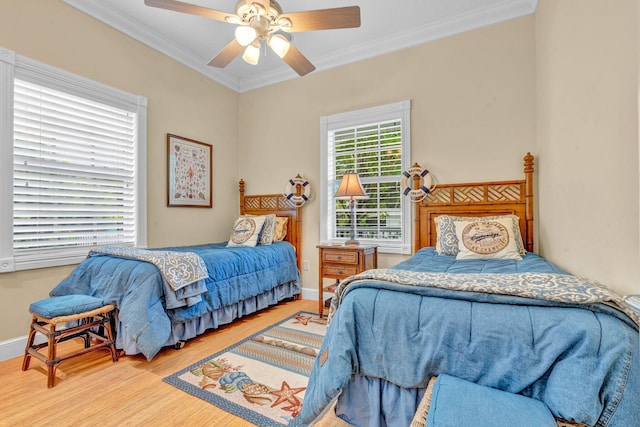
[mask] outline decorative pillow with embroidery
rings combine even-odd
[[[274,236],[273,241],[275,242],[282,241],[285,239],[287,232],[287,227],[288,217],[276,217],[275,220],[274,232]]]
[[[513,220],[510,218],[501,218],[501,219],[478,221],[454,221],[459,250],[456,259],[488,259],[521,260],[522,258],[519,252],[512,226]]]
[[[273,241],[275,225],[276,214],[268,214],[260,216],[265,218],[265,220],[259,237],[258,244],[265,245],[270,245]],[[248,214],[243,216],[248,217],[259,217],[257,215],[252,215]]]
[[[240,216],[234,223],[233,230],[227,246],[244,246],[255,247],[257,243],[263,226],[266,219],[265,216]]]
[[[274,240],[275,222],[276,214],[269,214],[265,216],[265,221],[261,233],[260,232],[259,244],[266,245],[272,244]]]
[[[518,253],[522,256],[526,254],[520,231],[518,216],[514,215],[485,216],[481,217],[468,217],[444,215],[438,215],[436,222],[437,237],[436,252],[440,255],[457,256],[459,244],[454,223],[456,221],[491,221],[506,218],[510,218],[512,222],[511,228],[518,248]]]

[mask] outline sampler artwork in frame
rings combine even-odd
[[[212,145],[167,133],[168,167],[168,186],[167,205],[171,207],[212,207]]]

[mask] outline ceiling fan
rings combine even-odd
[[[255,66],[258,62],[262,40],[294,70],[302,77],[315,69],[315,66],[291,43],[287,33],[330,29],[355,28],[360,26],[360,7],[353,6],[288,13],[284,14],[279,4],[274,0],[240,0],[236,6],[235,13],[228,13],[200,6],[173,0],[144,0],[145,5],[199,16],[238,25],[235,31],[235,38],[222,49],[207,65],[223,68],[241,53],[244,60]]]

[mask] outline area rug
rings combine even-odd
[[[262,427],[275,426],[293,426],[300,425],[297,416],[301,410],[309,375],[326,330],[326,318],[321,319],[311,313],[301,312],[165,378],[164,381],[182,390]]]

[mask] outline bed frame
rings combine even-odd
[[[287,231],[285,239],[293,245],[296,251],[296,259],[298,270],[301,270],[301,245],[302,225],[301,206],[298,206],[282,194],[272,194],[250,195],[245,195],[245,183],[242,178],[239,182],[240,204],[240,215],[258,215],[275,214],[281,217],[288,217],[287,226]],[[302,190],[300,185],[297,185],[297,192],[299,196]]]
[[[524,157],[524,179],[520,180],[451,184],[439,184],[423,201],[416,203],[414,221],[415,232],[413,248],[414,252],[423,247],[436,245],[436,237],[435,218],[440,215],[470,216],[515,215],[519,216],[519,224],[525,247],[527,251],[533,252],[534,248],[534,205],[533,188],[534,156],[528,153]]]

